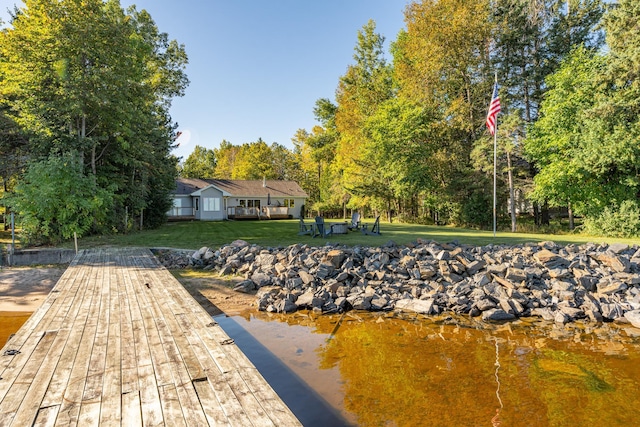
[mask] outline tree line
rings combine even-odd
[[[2,205],[18,213],[27,239],[34,242],[53,242],[79,234],[126,231],[143,216],[146,225],[161,225],[170,206],[175,174],[202,178],[261,179],[290,179],[298,181],[311,197],[306,208],[326,215],[347,216],[350,210],[386,215],[389,220],[444,223],[488,228],[491,222],[493,142],[484,125],[496,71],[499,83],[502,111],[498,119],[498,201],[503,227],[518,228],[524,211],[541,227],[548,223],[551,209],[562,209],[570,218],[579,217],[585,232],[614,235],[640,234],[640,127],[638,1],[630,0],[426,0],[410,2],[404,9],[405,25],[385,52],[384,38],[371,20],[358,31],[352,61],[336,83],[335,97],[318,99],[313,111],[318,123],[313,129],[299,129],[292,138],[293,149],[260,140],[236,145],[224,140],[215,150],[198,147],[181,165],[172,154],[176,126],[168,113],[173,97],[182,96],[188,83],[185,68],[188,59],[183,46],[160,31],[149,14],[134,7],[123,10],[117,0],[26,0],[0,32],[0,172],[3,182]]]
[[[259,141],[236,147],[225,140],[217,150],[198,147],[182,166],[182,176],[207,176],[223,178],[254,179],[266,177],[296,179],[310,196],[308,208],[324,214],[346,215],[350,209],[385,215],[390,219],[489,227],[492,219],[493,165],[493,142],[484,125],[496,72],[502,109],[498,119],[498,204],[503,226],[515,231],[524,212],[539,226],[547,225],[553,209],[567,215],[571,229],[579,216],[585,233],[625,236],[640,235],[640,127],[639,114],[640,35],[637,30],[640,4],[633,0],[610,2],[596,0],[424,0],[408,4],[404,12],[406,26],[385,52],[383,38],[371,20],[358,31],[352,62],[338,81],[334,99],[318,99],[313,110],[318,123],[312,130],[299,129],[292,139],[293,150]]]
[[[185,72],[187,57],[184,47],[160,31],[149,14],[134,7],[123,10],[118,0],[25,0],[23,7],[12,10],[9,24],[0,30],[0,169],[3,185],[2,205],[19,214],[24,236],[30,243],[53,243],[79,234],[126,231],[143,215],[146,226],[162,224],[171,205],[177,160],[170,153],[174,145],[175,126],[168,112],[172,98],[183,95],[188,82]]]

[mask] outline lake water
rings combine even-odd
[[[279,315],[250,311],[239,316],[215,318],[256,366],[305,426],[532,426],[640,426],[640,330],[629,326],[597,325],[569,325],[562,327],[539,321],[519,322],[501,325],[485,325],[461,318],[456,326],[451,318],[432,319],[419,316],[394,317],[389,315],[351,312],[344,315],[319,315],[309,312]],[[28,318],[28,313],[0,313],[0,347]]]
[[[13,334],[20,329],[20,327],[24,324],[31,314],[30,312],[6,312],[0,311],[0,349],[5,345],[9,337]]]
[[[486,325],[463,318],[454,323],[452,318],[431,319],[420,316],[395,317],[365,313],[348,313],[344,315],[316,315],[310,312],[279,315],[247,311],[241,316],[215,317],[306,426],[347,425],[376,426],[623,426],[640,425],[640,330],[630,326],[596,325],[568,325],[564,327],[534,320],[500,325]]]

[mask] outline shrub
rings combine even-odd
[[[492,199],[479,192],[473,192],[463,203],[461,213],[461,220],[464,225],[475,227],[491,227],[493,220],[493,214]]]
[[[619,206],[616,204],[605,207],[599,215],[586,217],[582,227],[584,232],[591,235],[600,235],[608,237],[613,237],[626,238],[640,236],[640,207],[637,201],[631,200],[625,200]]]
[[[45,160],[31,163],[25,173],[16,186],[15,193],[8,198],[13,210],[19,214],[26,244],[54,244],[72,237],[75,231],[79,237],[85,234],[93,227],[102,225],[112,204],[113,194],[97,186],[93,176],[88,176],[83,173],[83,166],[76,152],[61,156],[52,156]]]

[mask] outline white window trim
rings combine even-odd
[[[208,212],[219,212],[221,209],[221,199],[218,197],[205,197],[207,198],[203,198],[203,204],[202,202],[203,210],[203,211]]]

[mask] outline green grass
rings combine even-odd
[[[473,245],[500,244],[516,244],[529,242],[552,241],[562,244],[574,243],[579,244],[590,242],[624,242],[632,245],[640,243],[637,239],[612,239],[593,237],[576,234],[561,234],[557,235],[543,234],[499,232],[494,239],[493,232],[448,227],[390,223],[381,222],[381,236],[365,235],[359,232],[351,232],[345,235],[336,235],[326,238],[313,238],[308,235],[298,236],[298,220],[283,220],[279,221],[238,221],[206,222],[202,221],[169,223],[156,230],[148,230],[122,235],[95,236],[79,239],[79,248],[88,248],[104,246],[132,246],[195,249],[206,246],[215,248],[239,239],[263,246],[286,246],[297,243],[320,246],[330,242],[349,245],[378,246],[392,240],[398,244],[407,244],[419,238],[438,241],[442,243],[456,241],[460,243]],[[61,246],[73,247],[73,242],[68,242]],[[373,220],[364,221],[372,225]]]

